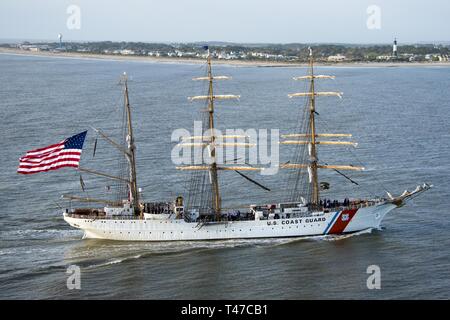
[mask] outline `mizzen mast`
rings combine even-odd
[[[133,133],[131,114],[131,109],[129,101],[128,80],[126,73],[125,72],[123,76],[124,92],[124,106],[126,111],[127,119],[127,134],[126,138],[127,146],[127,151],[126,155],[129,165],[130,181],[129,185],[130,191],[130,200],[133,205],[135,213],[142,215],[140,208],[139,201],[139,193],[137,185],[136,164],[135,150],[136,150]]]
[[[127,130],[125,138],[126,145],[124,145],[115,141],[100,130],[93,127],[91,128],[104,139],[124,155],[127,160],[129,167],[129,177],[127,178],[121,176],[117,176],[90,169],[78,167],[78,171],[96,175],[125,183],[128,185],[129,196],[129,200],[133,207],[135,214],[143,217],[143,213],[139,201],[139,191],[137,185],[136,162],[135,151],[136,149],[134,141],[131,114],[131,108],[129,100],[128,79],[126,73],[123,73],[120,84],[124,84],[124,105],[126,117],[126,130]],[[72,195],[63,195],[63,198],[84,202],[91,202],[104,203],[109,205],[118,206],[123,203],[120,201],[114,201],[74,196]],[[83,192],[85,188],[82,186]]]

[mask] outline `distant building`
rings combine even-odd
[[[381,56],[377,56],[376,59],[379,60],[386,60],[390,59],[390,56],[384,55],[379,55]]]
[[[338,54],[339,55],[331,56],[330,56],[327,58],[328,62],[340,62],[345,60],[346,58],[346,56]]]
[[[27,50],[32,52],[47,51],[49,50],[49,46],[47,45],[39,45],[25,44],[21,44],[17,47],[23,50]]]
[[[126,49],[124,49],[120,51],[120,54],[125,55],[133,55],[136,53],[132,50]]]
[[[392,56],[384,55],[379,55],[381,56],[377,56],[376,59],[379,60],[384,60],[386,61],[391,60]]]
[[[428,61],[434,61],[445,62],[449,61],[449,59],[448,55],[434,54],[426,54],[424,58]]]

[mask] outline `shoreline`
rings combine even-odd
[[[50,57],[80,59],[92,59],[112,61],[130,61],[175,64],[173,63],[188,64],[202,64],[205,62],[201,59],[159,57],[141,56],[131,56],[87,53],[73,52],[54,52],[44,51],[34,52],[10,48],[0,48],[0,54],[5,54],[29,56]],[[446,67],[450,67],[450,62],[348,62],[330,63],[318,62],[314,65],[321,67],[430,67],[441,66]],[[220,65],[248,67],[307,67],[308,63],[281,62],[273,61],[252,61],[230,60],[214,60],[214,63]]]

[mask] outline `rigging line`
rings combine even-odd
[[[116,99],[115,100],[116,102],[114,104],[114,111],[119,111],[120,106],[122,99],[122,93],[118,94],[116,95],[118,95]],[[111,112],[113,113],[110,113],[111,116],[116,114],[116,112]]]
[[[270,192],[271,190],[267,187],[266,187],[263,185],[254,180],[240,172],[241,171],[235,170],[236,174],[237,173],[244,178],[258,186],[263,189]]]
[[[95,139],[93,153],[93,159],[95,156],[97,147],[98,137],[98,132],[97,135]]]
[[[359,187],[359,183],[358,183],[343,173],[336,169],[333,169],[333,170],[347,179],[352,183],[358,185]],[[324,162],[325,165],[328,165],[328,163]]]
[[[389,192],[385,186],[376,176],[377,175],[373,175],[373,177],[376,181],[380,187],[382,187],[385,192]],[[359,159],[353,152],[349,147],[350,154],[351,152],[353,157],[354,156],[359,164],[362,166],[364,166],[362,162]]]
[[[289,201],[295,201],[300,194],[309,194],[309,190],[308,185],[302,178],[304,170],[300,168],[300,170],[289,173],[285,183],[286,185],[286,189],[291,191],[288,200]],[[296,127],[295,132],[307,132],[309,128],[307,124],[309,118],[308,115],[308,108],[310,99],[305,99],[302,107],[300,104],[296,104],[297,116]],[[306,159],[306,148],[300,145],[290,150],[290,158],[297,162],[303,163],[303,159]],[[306,82],[303,86],[305,92],[307,89],[307,85]]]
[[[363,108],[360,107],[362,103],[356,102],[357,108],[356,107],[357,112],[360,116],[366,119],[367,119],[367,117],[366,113],[362,112]],[[358,163],[360,164],[358,165],[364,166],[364,165],[360,159],[356,154],[351,148],[347,148],[347,149]],[[385,192],[389,192],[385,186],[376,176],[377,175],[373,175],[373,178],[376,182],[378,186],[382,188]],[[354,104],[353,103],[353,99],[351,95],[348,95],[346,99],[350,105]],[[372,195],[375,195],[379,192],[374,192],[374,190],[371,190]],[[335,85],[339,85],[339,81],[340,79],[338,78],[335,83],[337,84]],[[341,105],[345,102],[341,101]]]
[[[351,148],[345,148],[357,162],[359,165],[364,167],[365,166],[363,163],[356,154]],[[372,196],[376,196],[378,193],[379,192],[375,192],[371,187],[365,186],[364,187],[358,184],[359,186],[363,188],[367,191],[371,193]],[[375,175],[374,174],[373,178],[380,187],[386,192],[388,192],[387,188],[377,179]],[[323,125],[328,132],[329,130],[329,128],[326,123],[322,119],[318,118],[319,121],[321,125]]]
[[[90,196],[88,188],[85,186],[83,192],[86,193],[87,197],[90,198]],[[74,172],[75,175],[79,175],[81,178],[81,174],[77,171]],[[83,183],[84,185],[84,180]]]
[[[81,174],[80,172],[79,179],[81,188],[84,193],[85,191],[85,184]]]
[[[64,210],[64,209],[59,203],[54,200],[51,201],[55,202],[53,203],[57,205],[60,210]]]
[[[112,186],[115,194],[116,200],[120,201],[122,199],[126,197],[127,190],[126,189],[126,184],[124,183],[119,182],[113,185]],[[126,176],[126,159],[123,155],[119,154],[118,153],[116,162],[117,160],[118,175],[123,178]],[[125,127],[126,115],[125,108],[122,107],[122,119],[120,129],[120,142],[122,145],[124,140],[125,141],[126,134]],[[122,102],[122,98],[121,101],[119,102]]]

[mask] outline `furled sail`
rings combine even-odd
[[[298,93],[288,94],[289,99],[290,98],[297,97],[302,97],[307,96],[311,97],[312,96],[337,96],[340,98],[342,98],[343,92],[304,92],[300,92],[302,93]]]
[[[228,142],[218,142],[220,143],[215,143],[215,146],[232,147],[253,147],[257,145],[253,143],[246,143]],[[210,145],[212,143],[206,142],[192,142],[194,143],[188,142],[181,142],[183,143],[179,143],[178,146],[200,146],[205,147]]]
[[[211,77],[206,76],[204,77],[196,77],[191,80],[197,81],[202,80],[208,80],[212,79],[213,80],[228,80],[232,79],[231,77],[227,76],[214,76],[210,78]]]
[[[217,170],[226,170],[253,171],[261,171],[265,169],[263,168],[258,168],[246,166],[233,166],[227,167],[217,166]],[[177,170],[185,171],[190,170],[197,170],[195,171],[202,170],[209,170],[212,168],[209,166],[204,165],[200,165],[198,166],[186,166],[176,167]]]
[[[324,133],[322,134],[316,134],[315,137],[352,137],[352,134],[336,134],[328,133]],[[293,134],[284,134],[280,136],[283,138],[302,137],[311,137],[311,134],[300,133],[297,133]]]
[[[311,166],[307,166],[309,179],[309,183],[312,183],[313,179],[312,177],[312,173]]]
[[[363,171],[365,168],[360,166],[346,165],[317,165],[318,168],[322,169],[326,169],[347,170]],[[292,169],[309,168],[309,164],[302,164],[288,163],[280,166],[280,168],[285,169]]]
[[[358,144],[353,142],[341,141],[315,141],[315,144],[322,145],[350,145],[354,147],[357,147]],[[312,143],[310,141],[292,140],[286,140],[288,141],[284,141],[280,142],[280,144],[291,145],[304,145]]]
[[[211,97],[215,100],[226,100],[235,99],[239,100],[240,99],[240,95],[233,95],[230,94],[226,95],[214,95]],[[210,96],[206,95],[202,95],[198,96],[195,96],[187,98],[192,101],[199,100],[206,100],[210,99]]]
[[[208,141],[212,139],[212,136],[188,136],[186,137],[182,137],[181,139],[182,141],[193,140],[201,140]],[[249,136],[241,135],[218,135],[214,137],[217,139],[242,139],[249,138]]]
[[[325,75],[307,75],[305,76],[293,77],[293,80],[303,80],[320,79],[335,79],[335,76]]]

